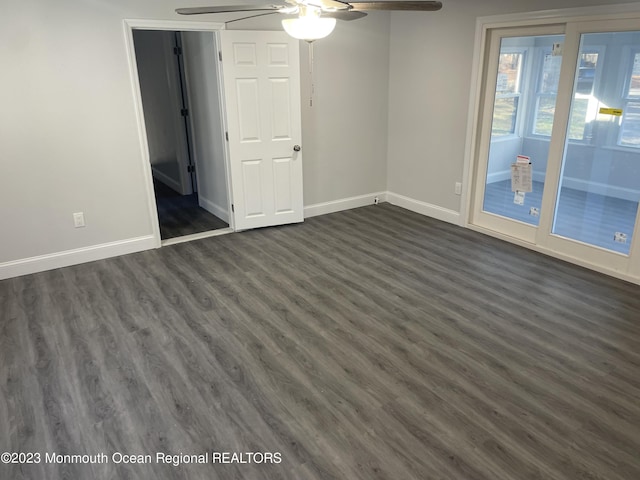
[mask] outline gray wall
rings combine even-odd
[[[202,21],[197,17],[181,17],[174,13],[175,7],[210,3],[204,0],[177,3],[172,0],[112,0],[104,3],[91,0],[27,0],[0,3],[0,54],[4,61],[0,102],[0,187],[1,263],[152,235],[152,224],[144,182],[142,155],[122,20],[127,18]],[[476,16],[603,3],[603,0],[448,0],[440,13],[373,13],[360,21],[340,22],[332,36],[316,43],[316,106],[303,108],[305,204],[309,205],[387,189],[447,209],[459,210],[459,198],[453,194],[453,182],[461,180]],[[85,211],[87,228],[73,229],[72,212]],[[302,84],[303,99],[309,91],[310,79],[303,69]],[[266,20],[266,28],[280,28],[276,20]],[[301,65],[307,65],[306,53],[302,54]],[[249,29],[253,24],[233,25]]]
[[[152,235],[152,222],[146,195],[141,148],[122,19],[164,19],[180,21],[202,21],[203,17],[184,17],[173,13],[178,4],[171,0],[112,0],[106,3],[89,0],[26,0],[0,3],[0,50],[5,66],[2,77],[0,120],[0,224],[2,229],[0,263],[23,260],[32,257],[123,242]],[[332,36],[316,45],[316,106],[303,110],[303,136],[305,152],[305,204],[309,205],[385,189],[388,64],[388,14],[382,12],[355,22],[341,22]],[[72,212],[84,211],[87,225],[84,229],[73,229]],[[302,92],[309,93],[310,77],[303,69]],[[282,28],[276,23],[266,23],[267,28]],[[300,64],[307,65],[305,48]],[[208,4],[203,0],[189,5]],[[207,21],[221,21],[209,16]]]
[[[395,12],[391,15],[390,46],[389,144],[388,165],[388,190],[423,202],[456,211],[460,211],[460,197],[454,194],[454,183],[462,180],[474,47],[476,17],[509,13],[606,4],[603,0],[515,0],[507,2],[500,0],[446,0],[441,12],[426,14]]]

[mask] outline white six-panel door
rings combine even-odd
[[[221,31],[222,63],[227,119],[233,206],[236,230],[241,230],[303,221],[302,165],[301,136],[300,82],[299,59],[299,41],[291,38],[285,32],[271,31]]]

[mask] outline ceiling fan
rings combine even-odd
[[[417,0],[404,0],[356,1],[348,3],[340,0],[283,0],[285,4],[254,5],[253,4],[183,8],[176,9],[177,14],[188,15],[245,12],[260,12],[236,20],[278,13],[290,16],[282,20],[283,27],[288,34],[295,38],[305,40],[309,42],[327,36],[333,31],[337,19],[351,21],[367,16],[366,10],[436,11],[441,9],[443,4],[439,1]]]

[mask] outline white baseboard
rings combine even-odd
[[[387,192],[387,201],[392,204],[414,212],[453,224],[460,225],[460,213],[456,211],[448,209],[442,207],[417,200],[391,192]]]
[[[228,209],[223,208],[217,204],[201,196],[198,196],[198,199],[202,207],[209,212],[229,224],[229,213]]]
[[[155,237],[150,235],[130,239],[59,252],[2,263],[0,263],[0,280],[78,264],[151,249],[158,247]]]
[[[637,202],[640,198],[640,191],[628,188],[612,186],[602,183],[570,177],[563,177],[563,186],[580,191],[587,191],[593,193],[615,198]],[[491,173],[487,177],[487,184],[508,180],[511,179],[510,170]],[[544,182],[545,178],[544,172],[534,170],[533,175],[533,180],[539,182]]]
[[[505,171],[495,172],[487,175],[487,184],[499,182],[511,179],[511,170],[503,170]],[[544,182],[545,178],[545,172],[537,171],[533,170],[533,181],[540,182]]]
[[[365,206],[374,204],[374,200],[377,196],[379,202],[383,202],[387,201],[387,192],[378,192],[368,194],[316,204],[310,205],[304,207],[304,217],[307,218],[336,212]]]
[[[504,170],[506,171],[501,171],[488,174],[486,183],[489,184],[503,181],[511,179],[511,174],[510,170]]]
[[[598,194],[609,197],[637,202],[640,198],[640,191],[622,187],[613,187],[603,183],[595,182],[569,177],[563,177],[563,186],[573,189]]]
[[[152,176],[157,180],[166,185],[170,188],[181,194],[184,194],[181,183],[168,176],[152,166]]]

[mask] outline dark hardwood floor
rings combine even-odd
[[[640,477],[640,288],[473,232],[383,204],[309,219],[303,224],[231,234],[0,282],[0,452],[25,452],[108,455],[109,464],[0,464],[1,479],[487,479],[583,479],[632,480]],[[188,454],[232,452],[280,452],[282,463],[227,463],[177,466],[156,463],[155,453]],[[154,455],[151,464],[114,464],[113,453]]]
[[[163,240],[225,228],[229,226],[226,222],[199,206],[197,194],[181,195],[159,181],[154,180],[154,188],[158,213],[161,237]]]

